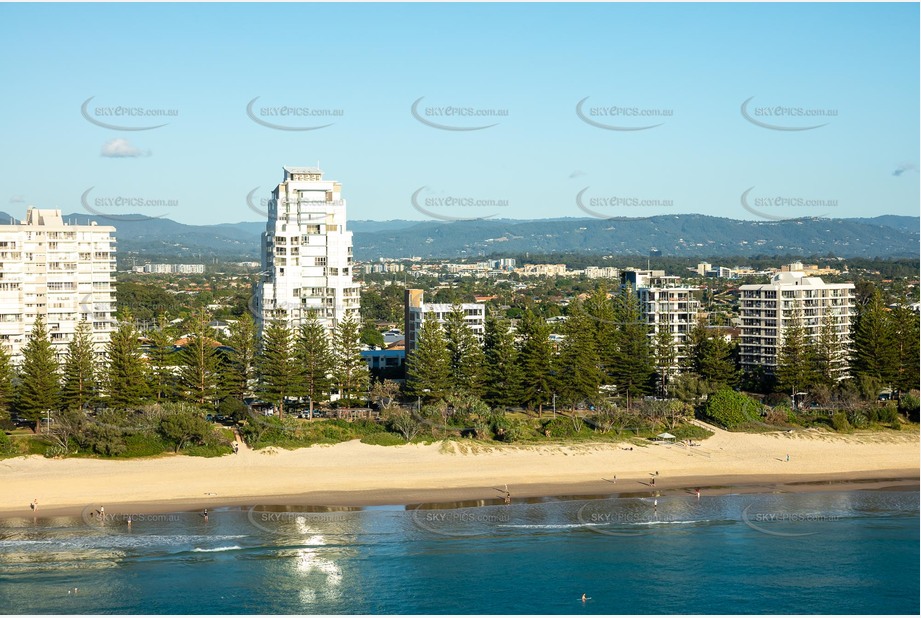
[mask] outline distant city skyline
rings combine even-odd
[[[28,206],[101,216],[139,213],[194,224],[261,220],[284,166],[316,166],[348,188],[349,220],[599,217],[697,213],[752,221],[818,216],[846,218],[919,214],[919,8],[916,3],[728,4],[213,4],[0,5],[2,68],[0,210],[22,219]]]

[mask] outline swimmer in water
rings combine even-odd
[[[583,593],[581,599],[584,603],[587,599],[587,597],[585,593]]]

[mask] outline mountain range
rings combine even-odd
[[[806,218],[778,221],[748,221],[694,214],[682,214],[633,219],[568,218],[532,220],[489,219],[447,222],[398,220],[384,221],[354,220],[347,224],[354,233],[354,256],[360,261],[417,256],[425,258],[456,258],[505,254],[570,252],[644,255],[653,250],[672,256],[834,255],[840,257],[919,257],[921,217],[889,215],[848,219]],[[120,259],[160,261],[228,259],[259,261],[261,233],[265,228],[265,222],[243,222],[231,224],[189,225],[167,219],[128,215],[102,218],[81,213],[65,215],[67,223],[86,224],[94,219],[101,225],[115,225]],[[0,211],[0,220],[4,223],[15,219]]]

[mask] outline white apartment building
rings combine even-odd
[[[0,344],[11,354],[14,365],[21,363],[23,349],[37,317],[42,316],[58,357],[61,361],[79,323],[84,320],[90,325],[96,353],[102,355],[114,329],[115,295],[114,285],[115,249],[114,227],[95,225],[65,225],[60,210],[43,210],[29,206],[24,223],[0,226]]]
[[[820,278],[807,276],[802,272],[782,272],[774,275],[770,283],[740,286],[740,314],[742,322],[741,328],[740,359],[743,369],[750,370],[760,366],[772,374],[777,366],[777,357],[783,342],[784,332],[796,319],[800,320],[808,339],[818,341],[824,317],[828,315],[833,316],[843,351],[841,359],[841,377],[845,377],[847,353],[851,344],[850,333],[852,320],[855,314],[854,287],[853,283],[827,284]]]
[[[352,234],[346,227],[346,203],[341,194],[341,183],[323,179],[321,170],[313,167],[284,167],[284,180],[273,190],[266,230],[262,237],[262,278],[256,289],[254,307],[260,333],[267,321],[282,320],[295,329],[315,315],[330,331],[347,316],[359,319],[359,285],[353,281]]]
[[[562,276],[566,274],[566,264],[527,264],[513,271],[523,276]]]
[[[453,311],[453,305],[446,303],[424,303],[423,290],[419,289],[406,289],[405,295],[404,332],[404,347],[408,356],[416,347],[418,331],[422,326],[424,320],[433,318],[443,324],[446,318]],[[465,315],[465,322],[480,342],[482,343],[485,332],[485,303],[464,303],[460,305]]]
[[[607,267],[587,266],[584,270],[584,274],[586,278],[591,279],[605,278],[616,279],[620,277],[620,272],[618,268],[612,267]]]
[[[689,334],[696,323],[700,305],[694,294],[700,290],[696,287],[674,287],[641,287],[636,290],[642,314],[649,328],[649,337],[653,341],[661,330],[666,330],[671,333],[675,346],[675,361],[673,368],[676,372],[687,357],[686,345]]]
[[[149,263],[142,266],[138,266],[134,268],[134,272],[153,274],[203,274],[205,271],[205,264],[153,264]]]

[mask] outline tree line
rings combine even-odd
[[[550,341],[551,326],[531,308],[523,310],[514,332],[508,319],[488,314],[482,344],[468,326],[458,304],[442,323],[427,318],[419,330],[416,349],[408,355],[403,395],[429,404],[459,395],[476,397],[493,407],[522,407],[541,412],[549,405],[573,408],[599,405],[613,395],[628,399],[654,394],[694,403],[727,386],[765,393],[807,393],[821,403],[846,390],[874,399],[883,386],[905,391],[919,387],[919,314],[904,307],[889,308],[875,289],[859,304],[848,348],[833,322],[826,319],[817,338],[809,338],[797,320],[786,330],[774,375],[741,371],[737,344],[699,323],[691,329],[686,344],[679,346],[665,328],[652,338],[635,293],[626,286],[611,297],[602,283],[585,300],[575,299],[568,307],[561,342]],[[342,320],[330,337],[322,323],[313,319],[295,330],[278,321],[266,325],[260,341],[253,318],[248,313],[232,324],[223,346],[215,338],[208,312],[199,309],[182,324],[182,333],[160,316],[159,327],[147,332],[143,350],[131,315],[122,313],[103,355],[95,354],[88,324],[80,324],[59,363],[42,318],[37,320],[27,340],[20,366],[14,368],[7,353],[0,349],[0,415],[12,410],[27,419],[36,420],[48,411],[97,408],[130,409],[150,403],[185,402],[230,415],[245,410],[244,399],[257,396],[283,414],[290,400],[306,400],[309,411],[338,393],[342,405],[364,405],[372,385],[365,360],[361,356],[361,325],[353,319]],[[187,334],[177,349],[179,334]]]
[[[366,363],[360,354],[360,325],[352,318],[340,321],[331,336],[316,318],[295,330],[278,321],[267,324],[260,341],[252,315],[245,314],[229,326],[229,335],[223,343],[217,340],[208,312],[199,308],[177,328],[160,315],[158,327],[140,335],[130,314],[121,313],[103,355],[95,353],[90,326],[81,321],[59,362],[42,316],[37,317],[23,350],[23,359],[18,367],[14,367],[8,352],[0,349],[0,419],[15,411],[21,418],[36,421],[48,412],[105,408],[117,410],[137,409],[149,403],[188,403],[230,414],[245,410],[244,399],[257,397],[283,414],[290,398],[309,398],[310,404],[328,401],[335,391],[345,405],[363,403],[369,380]]]
[[[742,372],[737,344],[699,322],[689,331],[686,343],[679,346],[666,328],[651,337],[636,295],[627,285],[611,298],[602,283],[584,301],[577,298],[569,305],[560,343],[550,342],[551,326],[531,309],[524,310],[514,333],[508,320],[493,314],[487,315],[482,347],[467,326],[460,305],[447,315],[443,324],[427,319],[419,330],[416,349],[408,355],[405,393],[429,402],[459,393],[474,395],[492,406],[519,406],[540,411],[547,405],[591,406],[614,394],[628,399],[653,394],[695,403],[726,386],[764,393],[795,393],[806,391],[819,403],[826,403],[841,391],[856,391],[873,400],[881,388],[888,386],[904,393],[919,386],[919,314],[905,307],[887,308],[878,289],[859,307],[849,338],[843,337],[830,314],[822,323],[818,337],[808,337],[801,319],[794,317],[792,326],[785,331],[776,369],[771,375],[758,370]]]

